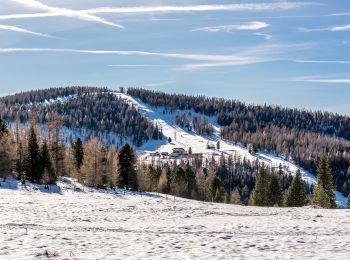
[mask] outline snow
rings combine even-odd
[[[317,183],[317,178],[310,173],[281,157],[265,152],[259,152],[255,155],[250,154],[246,148],[220,139],[220,127],[216,122],[214,117],[207,117],[208,121],[212,124],[215,130],[213,136],[205,137],[197,134],[193,132],[189,132],[177,126],[175,122],[175,116],[190,112],[192,115],[203,116],[198,114],[193,111],[183,110],[177,110],[172,113],[164,113],[164,108],[160,107],[156,108],[148,105],[141,101],[141,100],[122,93],[116,93],[114,94],[125,100],[139,109],[139,111],[149,118],[161,128],[166,139],[159,141],[152,140],[137,149],[149,156],[149,153],[154,151],[171,153],[174,147],[179,147],[183,148],[187,151],[191,147],[193,153],[201,153],[209,157],[213,155],[223,153],[227,155],[234,154],[252,162],[258,160],[268,166],[276,169],[281,165],[285,172],[294,175],[299,168],[301,172],[304,180],[311,185]],[[335,192],[337,203],[340,207],[346,207],[347,199],[339,192]],[[217,141],[220,141],[220,149],[217,150],[207,149],[207,143],[209,142],[215,145]],[[172,139],[171,143],[166,142],[168,137]]]
[[[119,190],[98,191],[82,187],[77,192],[74,188],[74,181],[66,179],[58,183],[59,187],[51,188],[52,192],[42,192],[43,188],[33,184],[24,189],[18,182],[1,183],[0,194],[0,260],[21,259],[45,259],[46,251],[54,259],[172,259],[267,259],[348,259],[350,254],[350,211],[345,209],[329,210],[308,207],[300,208],[270,208],[248,207],[194,201],[156,194],[126,192]]]

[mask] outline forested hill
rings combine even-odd
[[[247,105],[240,101],[200,96],[192,96],[166,93],[137,88],[129,88],[127,93],[155,107],[164,107],[164,110],[173,111],[178,109],[185,110],[191,110],[209,116],[215,116],[221,128],[221,138],[236,143],[241,143],[246,146],[250,145],[255,150],[267,150],[278,153],[295,161],[297,165],[301,166],[312,173],[316,172],[316,162],[324,155],[328,156],[332,168],[337,189],[347,195],[350,190],[350,117],[326,112],[316,112],[272,106]]]
[[[113,144],[117,143],[119,139],[128,140],[139,146],[151,139],[158,139],[162,138],[162,134],[154,123],[141,115],[136,108],[131,105],[115,93],[105,88],[75,87],[68,87],[64,88],[55,88],[25,92],[0,98],[0,110],[3,117],[7,122],[13,122],[17,120],[21,123],[25,124],[34,118],[35,121],[40,124],[46,124],[52,121],[53,119],[61,121],[62,125],[74,132],[79,130],[85,133],[86,137],[94,135],[110,137],[112,133],[115,138],[107,141]]]

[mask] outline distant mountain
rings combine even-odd
[[[173,148],[180,147],[197,154],[201,153],[216,157],[216,153],[236,154],[251,161],[260,160],[274,169],[280,165],[294,172],[300,166],[303,170],[303,177],[313,183],[318,161],[322,155],[327,155],[332,169],[337,190],[347,197],[350,191],[350,117],[326,112],[315,112],[303,110],[283,108],[278,106],[258,106],[248,105],[239,101],[157,92],[144,89],[129,88],[126,93],[113,91],[106,88],[73,87],[30,91],[0,98],[0,111],[6,121],[13,124],[16,120],[25,125],[33,118],[41,125],[47,124],[54,118],[60,118],[68,140],[78,136],[87,139],[91,136],[97,136],[107,145],[120,146],[127,142],[132,143],[139,152],[150,152],[155,151],[171,153]],[[219,141],[221,147],[216,149]]]
[[[162,134],[156,125],[145,117],[140,114],[136,108],[132,106],[114,92],[104,88],[74,87],[68,87],[66,88],[55,88],[31,91],[17,94],[0,98],[0,108],[3,118],[8,122],[15,122],[17,119],[20,123],[25,124],[34,119],[37,123],[45,125],[51,120],[53,116],[61,121],[63,126],[73,132],[78,131],[86,136],[96,135],[104,138],[107,144],[121,144],[127,141],[139,146],[151,139],[162,139]]]
[[[202,96],[192,96],[159,92],[136,88],[128,88],[127,94],[139,99],[143,102],[154,107],[159,107],[166,111],[186,110],[212,118],[218,125],[221,139],[237,144],[241,144],[253,151],[266,151],[278,154],[315,175],[318,160],[324,155],[328,155],[337,189],[347,196],[350,190],[350,117],[331,113],[318,111],[314,112],[305,110],[285,108],[277,106],[267,106],[249,105],[236,100],[227,100],[219,98],[210,98]]]

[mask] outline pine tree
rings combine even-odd
[[[32,125],[29,132],[27,149],[25,161],[25,166],[27,178],[28,179],[33,182],[40,182],[42,177],[41,175],[40,166],[40,158],[39,147],[36,133],[33,125]]]
[[[301,207],[306,205],[307,203],[306,191],[306,187],[304,182],[301,177],[301,173],[298,169],[295,176],[293,179],[292,183],[287,192],[285,196],[284,201],[285,206],[290,207]]]
[[[49,150],[48,144],[46,140],[42,144],[40,152],[40,171],[41,171],[40,175],[44,177],[44,183],[47,184],[56,184],[57,178],[53,164],[51,154]]]
[[[195,172],[194,172],[189,164],[187,164],[185,170],[185,178],[187,186],[187,197],[190,198],[191,198],[193,194],[194,196],[197,188],[196,181],[196,179]]]
[[[270,179],[268,191],[269,202],[269,206],[282,206],[283,197],[282,196],[282,190],[279,182],[279,178],[277,174],[275,173],[273,173]]]
[[[317,172],[317,176],[318,180],[322,185],[323,189],[327,195],[330,201],[331,207],[332,208],[336,208],[336,203],[334,189],[333,178],[329,165],[327,157],[323,156],[320,160],[318,165]]]
[[[133,150],[129,144],[127,144],[123,146],[123,147],[120,151],[118,157],[119,166],[118,173],[119,174],[118,179],[118,186],[120,187],[124,187],[128,190],[130,188],[134,190],[138,190],[137,174],[135,168],[136,159]]]
[[[318,181],[313,191],[312,197],[312,201],[311,201],[313,205],[317,205],[323,208],[331,208],[331,202],[329,197],[325,190],[324,191],[323,185],[321,181]]]
[[[347,208],[350,209],[350,195],[349,193],[347,204]]]
[[[1,136],[6,133],[8,132],[6,123],[2,118],[1,116],[0,118],[0,136]]]
[[[269,178],[266,171],[265,167],[261,167],[257,176],[255,186],[250,197],[250,199],[249,204],[253,206],[268,206],[269,204]]]
[[[74,142],[73,147],[74,163],[75,165],[77,170],[81,170],[80,169],[83,163],[84,157],[84,151],[83,144],[80,138],[79,138]]]
[[[225,198],[225,194],[224,185],[220,179],[216,176],[214,176],[211,181],[210,183],[209,190],[212,202],[223,202]]]
[[[186,177],[186,174],[183,168],[179,166],[177,166],[172,175],[171,188],[171,190],[172,194],[173,194],[180,197],[187,197],[188,195],[188,189]]]

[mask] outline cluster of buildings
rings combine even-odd
[[[184,148],[173,148],[173,151],[171,153],[167,152],[153,152],[149,154],[153,157],[170,158],[180,158],[189,154],[188,153]]]

